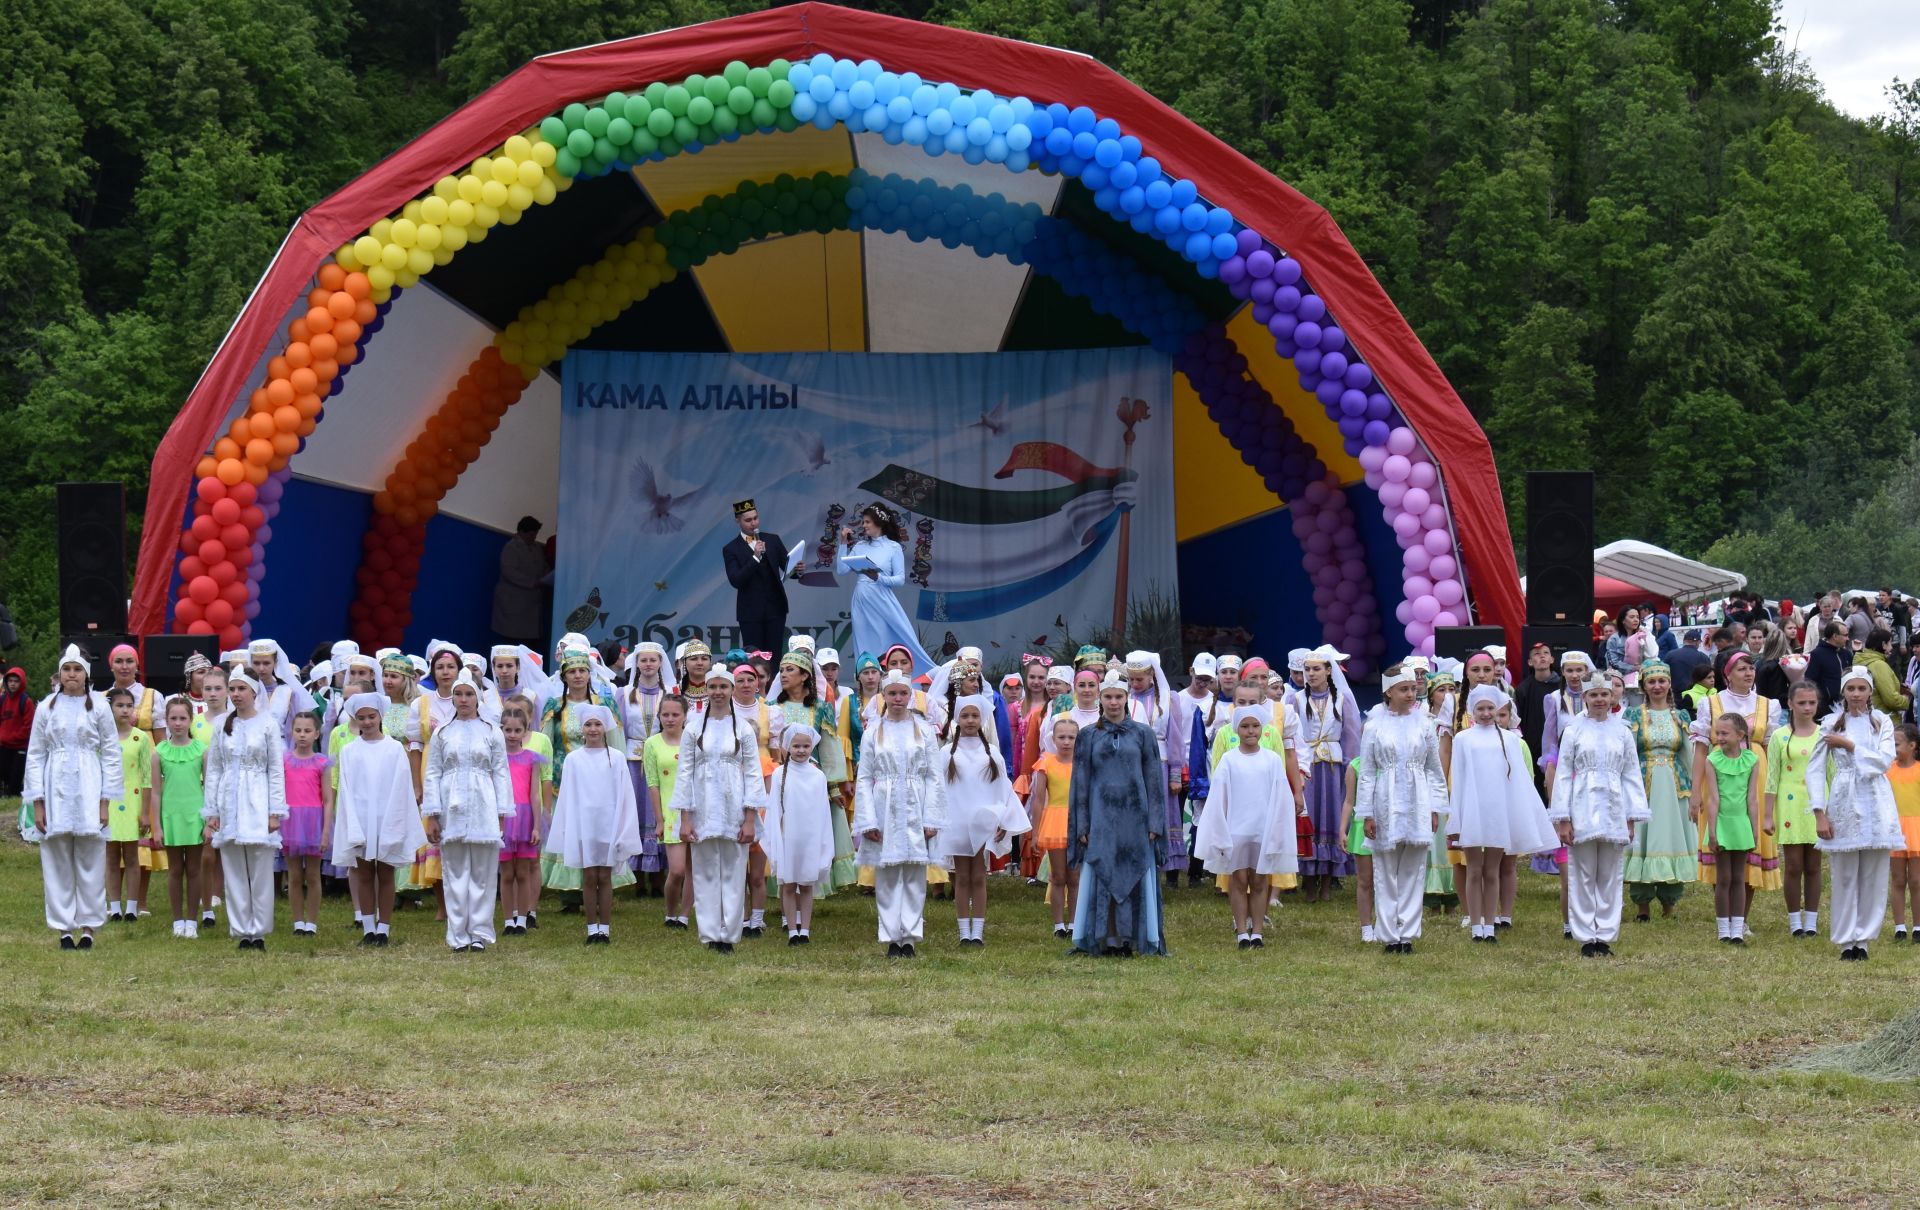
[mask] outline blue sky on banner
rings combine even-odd
[[[988,650],[989,663],[1110,624],[1120,571],[1120,535],[1127,534],[1126,589],[1129,600],[1177,601],[1172,469],[1171,370],[1166,358],[1146,348],[978,355],[571,353],[564,364],[555,625],[583,608],[596,616],[588,637],[630,645],[647,638],[670,646],[696,633],[720,650],[735,644],[735,596],[723,573],[719,550],[733,536],[732,501],[755,498],[766,530],[808,550],[801,582],[789,584],[790,624],[837,646],[850,645],[846,617],[851,587],[832,576],[830,540],[861,506],[882,495],[907,509],[909,580],[902,597],[929,650],[939,652],[949,634]]]

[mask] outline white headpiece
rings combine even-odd
[[[1212,654],[1205,652],[1200,652],[1194,659],[1190,667],[1190,675],[1196,677],[1216,677],[1218,669],[1218,662]]]
[[[350,696],[345,703],[345,713],[347,718],[354,718],[362,709],[374,709],[384,716],[388,705],[387,699],[381,694],[370,692],[359,692]]]
[[[956,720],[963,710],[970,707],[978,710],[982,719],[983,728],[991,728],[995,714],[995,699],[989,694],[976,694],[963,696],[957,699],[954,705],[954,716]]]
[[[787,725],[785,732],[785,739],[789,741],[804,734],[817,745],[821,737],[819,732],[812,726],[804,722],[792,722]]]
[[[1260,707],[1253,705],[1235,706],[1231,723],[1236,732],[1243,721],[1247,719],[1255,719],[1260,721],[1264,727],[1270,719],[1262,711]]]
[[[1396,670],[1385,673],[1382,678],[1382,686],[1383,692],[1388,692],[1398,685],[1414,683],[1415,678],[1412,672],[1408,669],[1404,661]]]
[[[1063,664],[1055,664],[1048,667],[1045,678],[1049,682],[1056,682],[1071,687],[1074,681],[1074,670],[1071,666]]]
[[[374,654],[376,660],[383,660],[389,657],[401,654],[401,650],[396,647],[383,647],[376,650]]]
[[[1237,671],[1242,667],[1243,662],[1240,656],[1230,654],[1218,656],[1216,664],[1218,672]]]
[[[248,646],[245,653],[248,658],[254,655],[271,654],[275,660],[274,677],[282,684],[295,685],[300,683],[298,671],[277,642],[271,639],[258,639],[252,641]]]
[[[1159,652],[1141,649],[1128,652],[1124,661],[1126,671],[1151,671],[1154,677],[1156,709],[1160,712],[1168,711],[1171,703],[1171,688],[1162,669]]]
[[[306,679],[307,683],[325,682],[333,676],[334,666],[330,660],[323,660],[314,664],[308,673]]]
[[[363,668],[373,672],[377,675],[380,671],[378,662],[372,657],[358,652],[348,657],[346,666],[348,670],[359,668]]]
[[[1402,667],[1410,673],[1415,671],[1426,672],[1430,671],[1432,666],[1427,657],[1419,654],[1410,654],[1401,661]]]
[[[517,645],[509,644],[497,644],[490,647],[489,658],[493,660],[504,659],[512,659],[517,661],[521,658],[520,649]]]
[[[1303,648],[1296,648],[1289,651],[1287,659],[1289,671],[1304,671],[1304,666],[1310,655],[1309,649]]]
[[[816,650],[816,642],[812,635],[801,633],[789,636],[786,649],[789,653],[797,651],[805,651],[811,653]]]
[[[450,689],[464,686],[474,689],[477,695],[480,689],[471,668],[463,667],[452,683]]]
[[[613,712],[603,705],[596,703],[589,703],[574,710],[573,715],[583,729],[587,722],[598,719],[605,729],[611,730],[614,726]]]
[[[818,650],[815,661],[816,666],[823,667],[830,665],[838,666],[842,663],[840,654],[835,648],[826,647]]]
[[[249,671],[241,671],[229,676],[229,688],[236,683],[246,684],[253,692],[257,702],[264,706],[265,689],[261,682]]]
[[[983,663],[983,655],[981,649],[975,646],[962,646],[956,652],[956,660],[969,662],[976,665]]]
[[[1863,666],[1855,665],[1845,670],[1840,681],[1843,688],[1848,684],[1857,681],[1872,685],[1872,678],[1870,670]]]
[[[69,644],[63,652],[60,661],[62,667],[70,664],[77,665],[89,676],[91,675],[91,668],[90,664],[81,648],[76,644]]]
[[[1482,701],[1487,701],[1494,705],[1496,709],[1507,702],[1506,695],[1492,685],[1479,685],[1474,687],[1468,695],[1467,703],[1470,711]]]
[[[1562,655],[1558,664],[1563,671],[1573,664],[1582,665],[1590,670],[1594,666],[1591,657],[1584,651],[1576,648],[1567,650]]]
[[[1506,647],[1499,645],[1488,645],[1482,649],[1497,662],[1504,662],[1507,658]]]
[[[335,667],[344,668],[349,657],[360,653],[360,649],[356,641],[350,640],[340,640],[332,644],[329,655],[332,663]]]
[[[899,669],[888,669],[884,675],[880,686],[882,690],[897,685],[903,685],[912,688],[913,680],[903,671]]]
[[[1117,668],[1110,668],[1107,672],[1099,687],[1102,692],[1108,689],[1130,690],[1130,685],[1121,669]]]

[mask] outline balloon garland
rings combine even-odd
[[[1138,139],[1089,109],[926,82],[914,73],[891,73],[874,60],[853,61],[820,54],[801,64],[778,60],[759,68],[735,60],[714,76],[690,75],[678,84],[655,82],[636,94],[613,92],[598,104],[572,103],[455,176],[336,252],[336,266],[364,276],[372,299],[382,303],[500,223],[511,225],[529,207],[550,202],[574,181],[758,133],[796,129],[800,123],[878,133],[888,144],[913,143],[932,155],[957,154],[970,163],[997,162],[1018,173],[1032,166],[1078,179],[1104,213],[1166,243],[1206,278],[1218,278],[1254,307],[1276,344],[1338,423],[1351,454],[1406,445],[1363,461],[1371,488],[1399,497],[1397,506],[1382,503],[1405,551],[1403,623],[1414,646],[1431,649],[1431,626],[1467,616],[1463,589],[1456,574],[1435,580],[1413,570],[1415,547],[1455,565],[1437,467],[1431,484],[1390,493],[1389,459],[1398,456],[1411,468],[1433,465],[1348,340],[1304,281],[1301,267],[1223,209],[1201,200],[1194,182],[1169,177]],[[1285,484],[1298,483],[1304,500],[1307,460],[1281,429],[1266,428],[1249,415],[1242,422],[1274,456],[1253,452],[1249,462]],[[509,363],[529,373],[566,346],[527,335],[528,324]],[[983,255],[1013,255],[1013,249],[972,244]],[[1137,328],[1157,345],[1169,335]],[[1019,242],[997,231],[994,244]],[[186,601],[200,598],[190,578]],[[1420,523],[1411,536],[1403,516]]]

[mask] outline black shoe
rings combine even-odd
[[[529,912],[527,923],[523,928],[522,932],[529,928],[536,929],[539,927],[537,913]]]
[[[901,945],[901,951],[900,956],[905,959],[912,959],[916,957],[915,945],[909,943]]]
[[[1071,935],[1071,929],[1064,925],[1056,925],[1053,932],[1054,939],[1070,939]]]
[[[1486,936],[1482,939],[1486,944],[1493,945],[1497,945],[1499,941],[1497,934],[1491,934]]]
[[[1237,948],[1244,951],[1252,948],[1252,943],[1251,938],[1245,935],[1241,935],[1237,940]]]
[[[59,947],[63,950],[73,950],[77,948],[77,944],[74,938],[71,934],[63,934],[59,940]]]
[[[886,957],[891,959],[900,957],[901,946],[897,943],[889,943],[887,947]]]
[[[387,934],[375,934],[374,944],[376,948],[387,948],[390,943],[390,936]]]
[[[1744,947],[1746,944],[1744,937],[1738,936],[1727,937],[1727,942],[1732,945],[1740,947]]]
[[[1840,961],[1851,961],[1855,960],[1855,951],[1853,947],[1842,948],[1839,954]]]
[[[1496,931],[1510,929],[1513,927],[1511,921],[1497,921],[1493,924]]]
[[[468,951],[478,953],[486,951],[488,947],[485,943],[475,942],[468,946]]]
[[[591,946],[597,943],[597,934],[591,933],[587,933],[584,938],[583,945]]]
[[[215,927],[217,922],[215,914],[211,911],[207,911],[202,916],[200,923],[200,928],[210,928]]]
[[[736,949],[735,943],[729,942],[721,942],[720,945],[722,953],[730,955],[734,953]]]
[[[376,945],[378,935],[374,932],[368,930],[357,944],[361,947],[372,947]]]
[[[1177,891],[1181,888],[1178,874],[1169,874],[1166,879],[1166,886],[1169,891]]]
[[[789,947],[796,947],[804,943],[799,933],[795,932],[790,934],[788,940]]]
[[[579,914],[582,910],[582,906],[578,904],[567,904],[563,903],[560,910],[562,914]]]
[[[1597,956],[1597,946],[1594,942],[1582,943],[1580,953],[1583,958],[1591,958]]]
[[[1254,935],[1250,940],[1250,948],[1255,949],[1260,949],[1264,948],[1264,939],[1259,935]]]
[[[811,937],[810,933],[802,933],[799,937],[801,945],[811,945]]]
[[[1489,937],[1484,937],[1478,934],[1470,936],[1470,942],[1478,944],[1494,939]]]
[[[123,918],[121,913],[117,912],[109,912],[106,917],[107,922],[120,922]]]
[[[76,945],[79,950],[89,950],[93,948],[94,940],[93,936],[89,933],[83,933],[78,939]],[[1864,957],[1864,950],[1861,955]]]
[[[742,928],[742,934],[743,938],[758,938],[763,934],[764,928],[760,926],[748,926]]]
[[[1610,943],[1602,942],[1596,943],[1596,952],[1598,956],[1605,957],[1610,957],[1614,956],[1614,952],[1611,948]]]

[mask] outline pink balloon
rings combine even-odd
[[[1432,504],[1426,509],[1421,518],[1422,528],[1430,530],[1443,530],[1447,528],[1449,519],[1445,509],[1442,505],[1436,502]]]
[[[1393,454],[1386,459],[1381,468],[1383,476],[1389,481],[1395,483],[1404,483],[1408,480],[1411,470],[1411,464],[1403,455]]]
[[[1428,569],[1430,576],[1436,580],[1456,578],[1457,565],[1451,554],[1432,555]]]
[[[1388,481],[1379,490],[1379,498],[1382,504],[1390,513],[1400,511],[1405,494],[1407,490],[1404,484]]]
[[[1409,486],[1403,495],[1401,507],[1408,513],[1418,516],[1423,514],[1431,503],[1431,497],[1425,489]]]
[[[1396,533],[1395,538],[1398,545],[1404,550],[1421,543],[1421,534],[1409,535],[1401,535]]]
[[[1389,433],[1386,445],[1390,454],[1409,455],[1417,448],[1418,443],[1411,429],[1405,426],[1393,428]]]
[[[1335,595],[1337,600],[1343,604],[1350,606],[1360,595],[1360,585],[1352,580],[1342,580],[1335,586]]]
[[[1384,476],[1377,470],[1368,470],[1364,472],[1363,479],[1368,489],[1377,491],[1385,482]]]
[[[1431,558],[1422,545],[1406,549],[1403,555],[1403,564],[1408,572],[1418,574],[1426,574],[1430,568]]]
[[[1412,617],[1410,602],[1403,600],[1395,606],[1395,615],[1397,622],[1404,626],[1410,622]]]
[[[1429,633],[1415,644],[1416,650],[1419,654],[1429,657],[1434,656],[1435,644],[1433,634]]]
[[[1427,530],[1422,543],[1430,554],[1443,554],[1449,552],[1452,547],[1452,541],[1449,535],[1443,530]]]
[[[1420,526],[1418,518],[1406,513],[1402,512],[1394,515],[1391,523],[1396,535],[1403,537],[1410,538],[1420,535],[1423,531]]]
[[[1454,612],[1444,610],[1435,616],[1433,625],[1437,628],[1451,626],[1459,626],[1461,622]]]
[[[1430,595],[1422,595],[1413,599],[1411,611],[1416,622],[1431,623],[1434,618],[1441,610],[1438,602]]]
[[[1416,601],[1423,596],[1432,595],[1434,587],[1430,579],[1417,573],[1406,575],[1403,580],[1403,590],[1407,599]]]
[[[1406,626],[1404,632],[1409,641],[1417,648],[1424,641],[1430,641],[1432,633],[1431,623],[1422,621],[1417,618]]]
[[[1387,451],[1377,446],[1367,446],[1361,450],[1358,456],[1358,461],[1363,470],[1371,472],[1380,470],[1388,456]]]
[[[1332,588],[1327,587],[1317,587],[1313,592],[1313,599],[1317,608],[1325,608],[1333,604],[1335,599]]]
[[[1420,461],[1413,461],[1408,481],[1414,486],[1424,489],[1431,489],[1438,480],[1437,471],[1430,462]]]
[[[1435,581],[1433,589],[1433,596],[1444,606],[1449,607],[1459,604],[1462,600],[1464,595],[1462,587],[1458,581],[1449,579]]]

